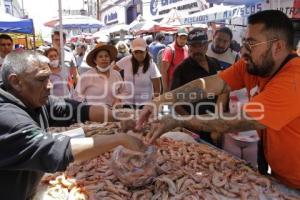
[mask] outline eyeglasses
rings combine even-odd
[[[262,41],[264,42],[259,42],[254,44],[250,44],[250,42],[246,40],[245,39],[242,43],[244,48],[245,47],[248,51],[252,51],[253,49],[253,47],[263,44],[276,41],[279,39],[270,39],[272,40]]]

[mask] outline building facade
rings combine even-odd
[[[159,21],[166,17],[171,10],[171,9],[175,9],[177,10],[179,15],[183,17],[191,14],[197,12],[207,9],[209,5],[208,4],[205,0],[149,0],[145,0],[143,5],[144,7],[144,11],[143,16],[148,19],[154,20],[155,21]]]
[[[130,24],[138,15],[142,15],[144,19],[156,21],[160,21],[162,19],[174,8],[183,16],[206,9],[208,5],[205,0],[100,0],[100,20],[109,26],[116,24]]]
[[[27,16],[25,12],[21,7],[18,1],[19,0],[0,0],[0,11],[14,16],[20,18],[27,18]]]

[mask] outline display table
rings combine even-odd
[[[277,199],[300,199],[300,195],[298,191],[289,189],[270,177],[263,176],[258,173],[245,162],[232,156],[227,153],[204,142],[200,143],[195,142],[187,130],[185,135],[185,129],[181,129],[168,134],[157,140],[156,146],[157,150],[156,165],[157,163],[157,176],[153,178],[151,183],[138,188],[132,188],[125,185],[115,176],[111,168],[111,159],[112,153],[108,152],[96,158],[84,162],[71,164],[64,173],[49,174],[45,176],[35,200],[52,200],[56,199],[65,200],[73,200],[118,199],[122,200],[129,199],[203,199]],[[110,133],[117,134],[120,130],[119,125],[111,123],[102,128],[102,130],[110,130]],[[85,130],[89,129],[85,126]]]

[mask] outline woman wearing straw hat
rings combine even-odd
[[[120,102],[118,95],[120,95],[122,91],[123,85],[123,81],[118,71],[112,69],[112,67],[117,55],[117,49],[112,45],[97,45],[87,56],[86,61],[88,65],[93,67],[86,72],[82,74],[77,85],[75,89],[74,99],[81,101],[85,101],[89,104],[106,104],[110,107]]]
[[[124,88],[124,94],[126,94],[126,98],[124,98],[122,102],[124,105],[124,107],[131,108],[140,108],[148,102],[151,101],[152,97],[160,94],[160,79],[161,75],[156,65],[153,61],[148,51],[148,48],[146,42],[143,38],[137,38],[132,41],[131,45],[131,49],[132,55],[127,56],[123,58],[116,63],[116,69],[120,70],[124,69],[124,77],[125,83]]]

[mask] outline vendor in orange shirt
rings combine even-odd
[[[264,159],[259,159],[259,170],[263,173],[267,173],[267,166],[270,166],[272,175],[288,186],[295,188],[300,189],[300,99],[300,59],[297,55],[293,53],[293,28],[291,20],[281,11],[273,10],[265,10],[249,16],[247,30],[243,43],[242,58],[230,67],[217,75],[207,77],[195,80],[183,86],[161,96],[155,99],[152,106],[146,106],[143,111],[137,124],[137,128],[140,128],[149,115],[154,112],[156,107],[168,103],[173,104],[177,102],[193,102],[206,97],[210,94],[218,95],[243,88],[247,88],[250,101],[242,107],[240,115],[231,116],[233,114],[216,113],[212,118],[212,115],[191,116],[190,120],[182,120],[173,116],[167,116],[162,119],[148,136],[150,144],[163,133],[178,126],[185,127],[191,129],[212,132],[216,131],[224,133],[235,131],[244,131],[256,129],[260,133],[263,150],[262,149],[260,158],[264,157],[267,162],[262,162]],[[193,92],[193,99],[189,98]]]

